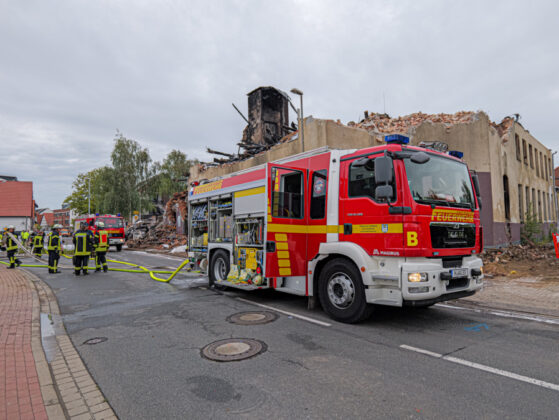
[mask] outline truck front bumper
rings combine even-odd
[[[401,267],[401,285],[403,304],[415,306],[429,305],[438,302],[472,295],[483,288],[483,279],[482,260],[476,256],[470,256],[462,258],[462,264],[458,267],[444,267],[442,259],[420,259],[403,263]],[[423,281],[411,281],[419,278]]]
[[[124,244],[124,239],[122,238],[109,238],[109,245],[115,245]]]

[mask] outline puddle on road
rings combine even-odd
[[[61,318],[59,315],[52,315],[44,313],[40,313],[41,333],[41,339],[47,362],[50,363],[56,358],[58,347],[56,341],[56,334],[63,332],[63,326]]]

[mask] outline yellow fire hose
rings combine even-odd
[[[126,265],[138,268],[139,269],[130,269],[108,268],[109,271],[127,272],[136,273],[148,273],[153,280],[160,282],[168,283],[182,270],[185,265],[189,263],[189,259],[185,259],[175,271],[163,270],[151,270],[140,265],[123,261],[108,259],[107,261],[109,262]],[[33,258],[37,260],[42,261],[25,248],[25,246],[9,233],[22,251],[28,254]],[[44,264],[40,265],[36,264],[21,264],[20,267],[49,267]],[[155,274],[171,274],[167,279],[161,278],[154,275]],[[68,259],[72,259],[72,257],[61,253],[60,255]],[[74,267],[59,266],[62,268],[73,269]],[[6,262],[0,261],[1,264],[10,265]],[[88,269],[94,270],[97,267],[88,267]],[[193,272],[199,272],[198,270]]]

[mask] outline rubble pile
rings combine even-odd
[[[127,232],[127,243],[128,248],[141,249],[149,248],[156,249],[170,249],[187,244],[187,236],[177,232],[177,216],[185,220],[187,216],[187,206],[186,201],[187,191],[182,191],[174,194],[172,198],[167,202],[163,216],[149,220],[141,220],[130,227]]]
[[[370,113],[366,110],[364,113],[365,118],[357,123],[352,121],[347,124],[349,127],[362,128],[374,134],[390,134],[397,133],[401,134],[412,135],[416,128],[423,123],[438,123],[443,124],[448,128],[454,125],[470,123],[478,120],[480,116],[484,112],[462,111],[451,114],[440,113],[438,114],[428,114],[420,112],[393,118],[385,113]],[[502,139],[506,140],[509,131],[515,121],[518,121],[519,115],[515,113],[515,117],[510,116],[506,117],[498,124],[492,121],[489,123],[495,128]]]
[[[510,247],[498,249],[485,249],[481,256],[485,264],[486,263],[507,263],[511,261],[533,261],[546,260],[546,264],[555,262],[556,258],[553,246],[545,245],[510,245]]]
[[[548,279],[557,277],[557,268],[559,261],[556,257],[553,245],[540,245],[530,244],[528,245],[511,245],[507,248],[495,249],[485,249],[481,256],[484,262],[484,272],[488,278],[499,276],[511,278],[526,276],[531,277],[540,277]]]

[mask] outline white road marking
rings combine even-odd
[[[400,349],[401,348],[419,353],[431,356],[431,357],[440,358],[442,357],[442,354],[437,353],[427,350],[411,346],[405,345],[400,345]]]
[[[309,322],[319,325],[327,327],[331,327],[332,324],[301,315],[294,313],[286,311],[270,306],[262,304],[249,300],[242,298],[237,297],[236,299],[250,304],[268,309],[296,318]]]
[[[427,350],[407,345],[400,345],[400,348],[407,350],[412,351],[432,357],[442,359],[454,363],[480,370],[512,379],[528,383],[556,391],[559,391],[559,385],[557,384],[547,382],[515,373],[481,364],[458,358],[451,356],[447,356]]]
[[[434,305],[437,307],[459,310],[476,312],[477,313],[488,313],[497,316],[509,318],[526,320],[555,325],[559,325],[559,319],[547,318],[535,315],[524,314],[522,313],[488,309],[483,309],[469,308],[443,304],[438,303]]]

